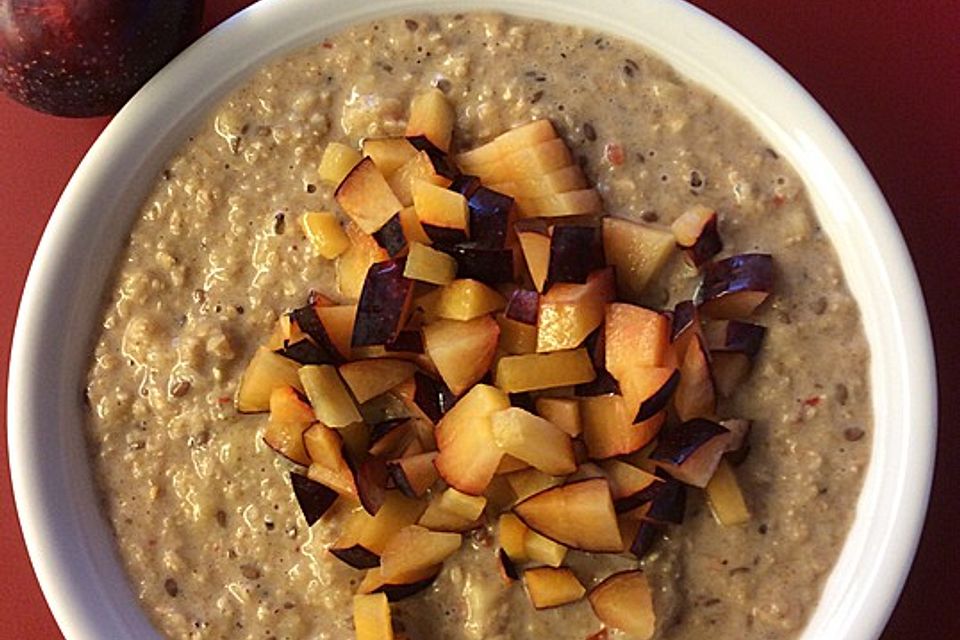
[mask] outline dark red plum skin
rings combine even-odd
[[[472,241],[479,246],[492,249],[502,249],[505,244],[510,211],[513,206],[513,198],[493,190],[481,186],[472,193],[468,200],[470,219],[470,236]]]
[[[550,256],[547,279],[550,284],[559,282],[585,284],[591,271],[604,268],[605,264],[601,228],[596,225],[573,225],[559,224],[553,227],[550,246]]]
[[[714,438],[730,431],[718,423],[704,418],[695,418],[678,425],[666,424],[658,436],[657,446],[650,455],[651,459],[680,465],[702,446]]]
[[[202,0],[0,0],[0,88],[13,99],[36,110],[65,117],[90,117],[115,113],[151,77],[199,35],[204,4]]]
[[[304,364],[341,364],[343,359],[329,337],[312,304],[291,311],[290,316],[297,326],[312,339],[317,352],[308,354],[321,362],[310,363],[300,362]],[[307,347],[299,347],[302,352],[306,351]],[[285,344],[285,350],[291,347]],[[298,359],[288,355],[287,357]]]
[[[726,321],[723,342],[715,346],[711,345],[714,350],[742,353],[752,359],[758,354],[762,346],[766,332],[766,328],[760,325],[734,320]]]
[[[518,289],[512,293],[507,305],[504,314],[506,317],[519,322],[531,325],[536,325],[538,320],[539,300],[539,293],[534,290]]]
[[[385,594],[389,602],[395,602],[414,595],[426,589],[432,585],[439,574],[439,569],[436,574],[428,578],[411,583],[403,584],[384,584],[373,592],[381,592]]]
[[[751,291],[772,293],[774,285],[773,260],[770,254],[742,254],[705,265],[703,279],[696,296],[698,304],[702,305],[709,301],[743,292]]]
[[[402,260],[391,260],[374,264],[370,268],[366,276],[358,305],[352,340],[352,347],[383,345],[393,341],[400,332],[413,290],[413,281],[403,277],[404,264]]]
[[[332,554],[343,562],[352,567],[358,569],[369,569],[379,566],[380,562],[379,556],[362,546],[358,544],[351,547],[343,548],[330,548],[329,550]]]
[[[372,235],[379,245],[386,250],[391,258],[395,257],[401,253],[408,245],[398,213],[393,216],[378,230]]]
[[[322,517],[338,497],[336,492],[322,484],[312,480],[302,474],[291,472],[290,477],[294,493],[308,526],[311,526]]]
[[[512,249],[491,249],[477,246],[471,242],[450,247],[446,246],[437,246],[436,248],[446,253],[455,259],[458,265],[457,277],[473,279],[491,285],[513,282],[514,278],[514,255]]]
[[[435,423],[439,421],[454,405],[457,399],[451,390],[443,382],[418,371],[414,377],[415,384],[414,401],[429,419]]]

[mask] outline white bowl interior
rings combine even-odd
[[[140,608],[117,559],[111,533],[100,511],[88,464],[83,433],[82,391],[91,338],[100,312],[100,299],[137,208],[162,166],[207,111],[252,68],[271,57],[336,32],[348,24],[386,14],[454,11],[454,4],[441,0],[378,0],[349,4],[332,0],[263,0],[204,37],[151,81],[113,121],[88,154],[57,205],[32,265],[21,305],[11,356],[8,418],[11,471],[21,523],[38,578],[61,629],[69,639],[157,637]],[[679,71],[721,96],[748,117],[777,150],[787,157],[805,180],[823,226],[838,250],[847,280],[859,304],[872,353],[871,371],[876,428],[871,462],[854,525],[803,639],[878,637],[897,598],[913,556],[925,512],[932,469],[936,425],[933,356],[925,310],[916,276],[893,217],[871,177],[838,128],[796,82],[750,43],[708,15],[676,0],[649,0],[627,3],[615,0],[463,0],[455,10],[494,10],[586,26],[635,40],[670,60]]]

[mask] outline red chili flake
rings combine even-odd
[[[622,145],[618,143],[607,143],[604,148],[604,158],[613,166],[621,166],[625,161],[625,152]]]
[[[787,199],[781,194],[775,194],[772,199],[773,204],[778,207],[782,205]]]
[[[334,48],[334,44],[333,43],[328,41],[324,41],[321,46],[326,49],[330,49]]]
[[[226,404],[231,402],[233,400],[228,396],[222,396],[217,399],[218,403],[222,404]]]
[[[822,400],[822,396],[816,395],[817,396],[812,396],[804,400],[803,404],[807,406],[814,407],[818,406]]]
[[[588,640],[608,640],[609,636],[609,632],[605,627],[596,633],[585,639]]]

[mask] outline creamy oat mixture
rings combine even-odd
[[[720,415],[754,419],[750,454],[737,472],[754,517],[748,525],[726,529],[715,523],[697,491],[691,491],[687,519],[643,563],[654,586],[659,638],[789,638],[797,636],[814,607],[852,519],[870,447],[868,352],[859,317],[830,244],[817,223],[798,177],[739,115],[638,46],[590,31],[491,15],[396,18],[352,30],[263,67],[217,109],[169,162],[144,205],[110,289],[89,375],[89,441],[106,511],[133,586],[159,631],[172,638],[352,638],[350,598],[361,573],[324,554],[335,533],[335,517],[306,528],[288,483],[289,464],[261,443],[262,417],[237,415],[232,400],[244,364],[284,310],[302,304],[310,288],[335,295],[332,265],[313,253],[295,220],[306,210],[335,209],[331,190],[315,177],[327,141],[357,142],[364,136],[402,134],[410,96],[433,84],[445,91],[458,113],[456,146],[463,150],[532,118],[550,118],[579,156],[612,213],[667,224],[696,202],[719,210],[726,255],[757,250],[774,254],[778,267],[776,296],[755,321],[768,327],[766,344],[752,375],[734,400],[721,404]],[[585,638],[601,628],[586,602],[550,611],[534,612],[520,586],[502,587],[488,542],[476,535],[446,567],[432,589],[395,606],[394,615],[411,639]],[[660,307],[689,296],[697,277],[677,256],[647,301]],[[568,562],[588,586],[628,560],[570,552]]]

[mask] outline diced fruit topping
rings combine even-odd
[[[405,495],[412,498],[422,497],[426,492],[436,481],[439,477],[434,463],[438,452],[427,452],[393,460],[387,463],[388,472],[397,488]]]
[[[403,528],[387,542],[380,557],[380,569],[384,579],[389,579],[415,571],[428,568],[441,563],[459,548],[462,540],[461,535],[456,533],[435,532],[418,525],[410,525]]]
[[[414,98],[405,137],[366,138],[361,151],[335,142],[326,148],[319,171],[345,214],[307,211],[300,222],[317,254],[336,261],[338,295],[357,304],[342,304],[311,290],[308,304],[281,315],[267,341],[252,357],[240,381],[235,405],[240,413],[271,411],[260,432],[266,444],[306,472],[291,472],[291,486],[308,526],[323,518],[340,533],[328,551],[351,567],[367,570],[358,588],[355,618],[358,638],[390,638],[389,602],[429,588],[467,534],[489,547],[488,527],[497,528],[494,562],[507,586],[521,578],[536,609],[578,601],[586,590],[565,563],[568,547],[585,552],[628,554],[641,561],[667,531],[684,520],[688,490],[703,489],[713,515],[724,527],[746,523],[751,517],[734,469],[749,452],[750,421],[716,416],[745,379],[764,342],[765,328],[745,321],[773,291],[773,258],[763,253],[715,259],[722,247],[715,211],[697,205],[666,228],[603,215],[601,198],[549,120],[539,120],[517,127],[470,151],[449,156],[456,113],[441,91],[433,89]],[[638,637],[650,637],[655,627],[650,589],[639,570],[608,576],[588,596],[601,622]],[[644,296],[678,246],[703,276],[694,300],[682,300],[671,310],[638,306],[675,295],[673,264],[667,290]]]
[[[300,391],[304,390],[298,375],[300,364],[275,353],[266,347],[260,347],[255,353],[243,374],[237,393],[237,410],[242,413],[269,411],[271,395],[274,389],[289,386]]]
[[[443,288],[435,311],[440,317],[453,320],[466,321],[504,309],[506,301],[498,292],[486,285],[475,280],[461,279],[452,282]]]
[[[662,429],[658,438],[656,449],[650,454],[650,458],[677,479],[697,487],[705,487],[716,469],[730,439],[730,431],[721,425],[706,419],[697,418],[678,425],[667,425]]]
[[[576,470],[576,466],[570,436],[548,421],[519,408],[513,407],[494,413],[491,417],[494,440],[499,448],[514,457],[527,463],[545,473],[553,475],[567,475]]]
[[[721,525],[732,526],[742,524],[750,520],[750,513],[748,509],[734,471],[726,460],[721,459],[713,475],[705,488],[709,505],[714,516]]]
[[[526,569],[523,573],[524,586],[531,601],[536,609],[543,609],[555,607],[577,601],[585,595],[586,590],[570,569],[565,568],[539,567],[531,569]]]
[[[414,242],[410,245],[410,249],[405,264],[404,277],[413,280],[417,280],[431,284],[446,285],[454,281],[456,277],[458,265],[456,260],[447,254],[429,247],[419,242]]]
[[[414,375],[416,367],[413,363],[402,360],[388,359],[372,359],[346,363],[339,368],[339,373],[346,383],[357,402],[362,404],[400,384]]]
[[[300,218],[305,234],[315,249],[323,258],[332,259],[337,257],[349,248],[350,241],[340,224],[335,214],[328,212],[307,212]]]
[[[437,443],[440,453],[436,460],[436,466],[441,476],[447,483],[463,492],[473,495],[481,495],[493,477],[504,453],[496,444],[492,433],[491,416],[498,411],[509,408],[509,400],[505,393],[491,386],[477,384],[440,420],[436,431]]]
[[[542,397],[537,399],[535,404],[537,413],[573,438],[581,434],[582,426],[578,399],[572,398]]]
[[[355,402],[343,382],[336,368],[329,365],[310,365],[301,368],[299,372],[303,387],[313,409],[317,420],[327,426],[335,428],[344,427],[362,419]]]
[[[322,484],[316,482],[301,474],[291,472],[290,477],[293,490],[307,525],[311,526],[322,517],[338,498],[338,494]]]
[[[335,197],[338,204],[365,233],[372,234],[378,230],[395,214],[404,208],[371,158],[364,158],[354,167],[337,188]]]
[[[514,507],[514,511],[528,527],[549,538],[567,546],[587,551],[604,552],[620,552],[623,547],[607,480],[598,478],[573,483],[549,489],[528,498]]]
[[[640,640],[646,640],[653,637],[656,625],[651,588],[645,575],[639,569],[613,574],[591,590],[588,599],[598,618],[606,625],[624,632]]]
[[[356,635],[356,640],[394,640],[391,617],[387,596],[381,592],[373,594],[358,594],[353,596],[353,605],[354,627]]]
[[[563,283],[552,286],[548,292],[540,298],[538,320],[538,334],[537,351],[541,353],[576,348],[599,326],[603,323],[606,305],[615,298],[615,285],[612,269],[603,269],[591,273],[584,284],[573,284]]]
[[[490,367],[495,354],[499,335],[499,326],[491,316],[482,316],[469,321],[442,320],[426,325],[423,329],[426,353],[432,360],[444,381],[455,395],[461,394],[482,378]]]
[[[437,147],[444,152],[449,151],[455,119],[455,114],[452,107],[440,89],[434,88],[414,97],[411,103],[409,117],[406,132],[406,136],[424,136]]]
[[[697,299],[701,312],[712,318],[723,319],[740,319],[749,317],[767,298],[773,290],[774,278],[772,257],[767,254],[743,254],[705,265],[703,279],[697,292]]]
[[[358,304],[351,345],[354,347],[385,344],[394,340],[400,332],[409,316],[413,290],[413,282],[404,276],[404,265],[400,262],[390,260],[372,265],[366,277]]]
[[[603,221],[603,241],[607,264],[615,266],[617,286],[621,297],[630,303],[640,301],[647,286],[658,274],[675,248],[675,239],[670,231],[618,218],[606,217]]]
[[[329,185],[338,186],[362,159],[361,154],[356,150],[344,144],[333,142],[326,147],[318,169],[318,173],[321,180]]]
[[[718,230],[718,217],[715,211],[701,205],[697,205],[685,212],[675,220],[671,227],[678,246],[684,249],[688,260],[693,266],[698,267],[721,251],[723,246]]]
[[[596,374],[587,351],[583,348],[574,350],[502,357],[497,364],[495,380],[498,387],[509,393],[541,390],[574,385],[592,381]]]

